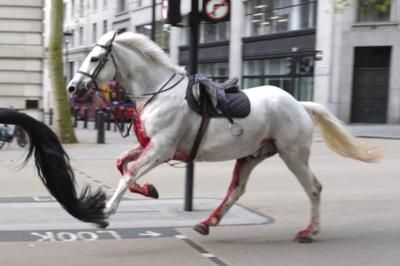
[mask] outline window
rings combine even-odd
[[[126,10],[127,9],[126,6],[126,0],[118,0],[118,3],[117,8],[118,12],[122,12]]]
[[[142,7],[143,3],[142,4],[142,0],[138,0],[134,1],[136,2],[136,7],[138,8]]]
[[[39,101],[37,100],[26,100],[26,109],[38,109],[39,107]]]
[[[381,22],[388,21],[390,20],[391,2],[392,1],[384,0],[375,0],[373,1],[369,0],[359,0],[358,2],[357,17],[357,22]]]
[[[127,31],[127,28],[121,28],[117,29],[117,34],[121,34]]]
[[[97,39],[97,23],[93,23],[92,26],[92,42],[95,43],[96,43]]]
[[[82,46],[83,44],[83,28],[81,25],[79,28],[79,46]]]
[[[70,47],[74,47],[75,45],[75,31],[73,30],[71,30],[72,36],[71,34],[70,41]]]
[[[97,0],[92,0],[93,2],[92,11],[95,12],[97,11]]]
[[[265,35],[275,33],[306,29],[315,28],[316,20],[316,0],[298,0],[294,1],[290,0],[255,0],[253,1],[246,1],[245,5],[246,15],[245,21],[246,25],[246,36]]]
[[[79,12],[79,16],[82,17],[84,16],[84,0],[80,0]]]
[[[264,85],[271,85],[279,87],[285,90],[294,96],[297,100],[309,101],[313,99],[313,84],[314,62],[313,56],[309,55],[279,58],[274,58],[259,60],[250,60],[244,61],[243,68],[243,89]]]
[[[164,48],[169,48],[170,28],[170,26],[159,21],[156,22],[155,35],[155,42],[159,45]],[[149,37],[151,37],[152,29],[152,25],[150,24],[146,24],[137,27],[136,30],[139,33],[141,33]]]
[[[71,9],[70,10],[71,14],[71,18],[74,18],[75,16],[75,0],[71,0]]]
[[[199,73],[211,79],[216,82],[223,82],[227,80],[229,76],[229,70],[228,63],[226,62],[222,62],[218,63],[209,63],[199,64],[198,67],[198,73]]]
[[[221,22],[219,23],[204,23],[200,25],[200,43],[203,43],[221,41],[228,40],[229,38],[229,22]]]
[[[107,20],[103,20],[103,34],[107,33],[108,29],[108,25]]]
[[[74,62],[72,61],[73,62],[68,62],[68,72],[66,74],[67,76],[66,77],[68,81],[71,80],[75,72],[73,71],[75,71],[74,68]]]

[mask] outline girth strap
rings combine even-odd
[[[189,155],[188,162],[193,162],[197,155],[198,150],[204,135],[208,127],[210,119],[209,110],[209,109],[213,107],[208,97],[207,98],[204,92],[200,92],[200,100],[202,112],[202,117],[200,126],[194,141],[191,151]]]

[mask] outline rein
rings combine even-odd
[[[108,45],[96,44],[94,45],[102,48],[106,50],[106,53],[100,57],[95,57],[91,58],[91,62],[100,61],[91,74],[87,72],[79,70],[78,73],[79,73],[90,78],[93,83],[95,87],[94,90],[101,92],[107,92],[99,87],[96,81],[97,77],[107,62],[109,55],[113,62],[115,69],[115,74],[113,80],[116,81],[117,76],[118,72],[118,68],[114,57],[112,53],[112,45],[116,36],[116,32],[110,41]],[[168,91],[172,89],[178,85],[185,77],[184,75],[175,83],[171,87],[165,88],[169,83],[169,82],[173,80],[177,74],[173,73],[171,77],[162,85],[160,89],[155,92],[151,93],[145,93],[141,95],[132,95],[125,93],[125,95],[129,97],[134,99],[146,97],[151,96],[144,104],[141,110],[143,113],[144,108],[149,104],[160,94]],[[125,138],[129,136],[129,132],[132,126],[135,121],[135,117],[133,117],[128,128],[126,133],[124,135],[122,128],[117,122],[116,125],[122,137]],[[136,112],[136,103],[135,105],[135,110],[136,116],[141,115]],[[112,111],[114,118],[116,113],[112,109]]]
[[[116,124],[119,131],[120,132],[122,137],[125,138],[129,136],[130,128],[131,130],[132,126],[135,122],[136,116],[140,116],[146,106],[152,102],[158,95],[164,92],[166,92],[176,87],[185,77],[183,74],[180,79],[172,85],[170,87],[166,88],[166,86],[178,75],[174,72],[169,79],[160,87],[160,89],[153,93],[146,93],[139,96],[135,96],[125,93],[128,97],[135,98],[140,98],[148,96],[152,96],[143,104],[141,111],[138,113],[136,110],[136,103],[135,106],[135,114],[129,125],[125,134],[122,134],[123,133],[121,128],[119,124]]]
[[[100,60],[100,63],[97,65],[92,74],[89,73],[84,71],[79,70],[77,73],[79,73],[90,78],[95,86],[95,90],[98,91],[102,91],[99,87],[96,81],[96,79],[99,74],[107,62],[108,60],[109,55],[110,55],[114,65],[115,69],[115,74],[113,80],[116,80],[118,71],[116,62],[114,57],[112,53],[112,43],[115,37],[115,35],[109,44],[107,45],[96,44],[95,46],[101,47],[102,48],[106,50],[106,52],[101,58],[97,57],[92,58],[91,61],[95,63],[95,60]]]

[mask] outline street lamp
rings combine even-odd
[[[63,32],[64,39],[65,53],[65,65],[66,63],[65,74],[66,80],[67,82],[70,78],[69,67],[69,61],[68,57],[69,49],[69,44],[73,35],[74,34],[70,31],[67,31]]]

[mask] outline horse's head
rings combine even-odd
[[[101,37],[99,41],[85,59],[82,64],[78,72],[77,72],[69,83],[67,87],[68,92],[74,97],[80,99],[84,97],[93,90],[99,90],[100,86],[105,82],[116,78],[116,74],[117,72],[115,59],[112,53],[113,43],[116,36],[116,32],[109,32]]]

